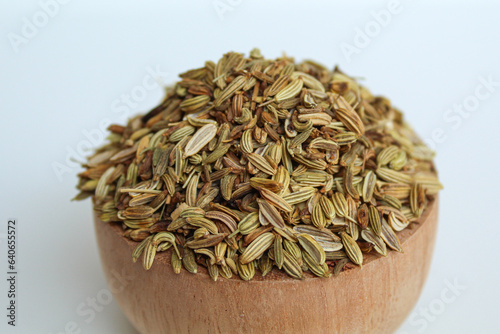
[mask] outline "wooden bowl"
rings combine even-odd
[[[263,278],[257,273],[252,281],[247,282],[236,277],[214,281],[209,278],[205,268],[199,267],[199,274],[191,274],[183,269],[180,274],[175,274],[170,265],[170,251],[157,254],[152,268],[148,271],[144,270],[141,263],[132,263],[131,254],[137,244],[123,237],[120,225],[104,223],[95,216],[95,227],[102,263],[110,288],[124,313],[140,333],[363,333],[392,333],[401,325],[416,303],[427,277],[434,245],[437,225],[438,199],[430,203],[419,224],[414,224],[413,228],[402,231],[399,235],[405,254],[389,251],[387,257],[366,254],[363,267],[342,272],[339,276],[326,279],[309,276],[304,280],[293,279],[276,269]]]

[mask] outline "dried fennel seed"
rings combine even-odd
[[[432,160],[433,154],[403,121],[402,115],[386,98],[373,96],[366,88],[337,69],[330,71],[313,62],[294,63],[293,59],[285,57],[274,60],[263,59],[258,50],[252,50],[249,59],[238,53],[227,53],[216,63],[207,61],[203,67],[180,74],[181,80],[167,90],[165,99],[147,114],[133,117],[126,126],[110,125],[110,142],[97,150],[84,166],[86,170],[80,174],[78,200],[93,196],[95,211],[103,222],[122,222],[126,237],[139,243],[132,255],[134,263],[141,255],[144,268],[151,269],[156,254],[171,249],[171,261],[175,274],[183,270],[197,274],[199,265],[206,267],[213,280],[239,275],[242,280],[252,280],[257,268],[264,277],[275,267],[298,279],[304,278],[304,271],[323,277],[336,276],[345,264],[362,266],[364,252],[386,256],[389,250],[403,252],[397,233],[416,222],[441,188]]]

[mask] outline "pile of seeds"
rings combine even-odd
[[[287,57],[266,61],[255,48],[246,59],[241,53],[227,53],[216,63],[207,61],[203,67],[182,73],[180,81],[169,89],[162,103],[146,114],[132,118],[126,126],[110,125],[109,142],[88,159],[80,176],[78,200],[93,196],[95,211],[103,222],[121,222],[126,237],[139,242],[131,257],[135,263],[141,256],[145,270],[152,267],[156,253],[171,249],[171,263],[175,273],[185,270],[196,274],[199,265],[206,267],[212,279],[237,275],[246,281],[252,279],[257,272],[264,276],[275,267],[300,280],[306,271],[321,277],[328,277],[350,267],[363,264],[363,254],[374,252],[386,257],[388,249],[403,252],[397,233],[416,222],[441,188],[432,162],[433,154],[403,121],[402,115],[385,97],[377,97],[336,68],[332,71],[312,61],[297,63]]]

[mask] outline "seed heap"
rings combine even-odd
[[[159,105],[146,114],[132,118],[126,126],[110,125],[109,144],[98,149],[85,165],[86,170],[80,176],[78,200],[93,196],[95,211],[103,222],[122,222],[126,237],[139,243],[132,256],[134,262],[141,258],[145,269],[151,269],[156,253],[171,249],[171,263],[175,274],[184,269],[195,274],[199,265],[206,267],[212,279],[237,275],[246,281],[252,279],[258,269],[263,277],[275,267],[300,280],[306,271],[321,277],[336,275],[346,268],[363,264],[363,254],[373,252],[386,257],[388,248],[402,253],[397,233],[417,221],[441,187],[432,162],[433,154],[403,121],[402,115],[386,98],[372,96],[368,90],[336,68],[332,71],[310,60],[297,64],[287,57],[266,61],[255,48],[247,58],[238,53],[227,53],[216,63],[207,60],[204,67],[185,72]]]

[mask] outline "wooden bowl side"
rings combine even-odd
[[[238,278],[228,279],[219,278],[216,283],[207,277],[206,269],[200,268],[199,274],[191,274],[184,270],[175,275],[170,265],[170,252],[157,254],[153,267],[148,271],[144,270],[141,263],[131,263],[131,253],[138,244],[124,238],[120,225],[104,223],[95,216],[95,229],[102,263],[110,288],[124,313],[140,333],[364,333],[392,333],[400,326],[413,308],[418,299],[429,271],[437,229],[438,199],[431,203],[421,219],[421,223],[403,231],[399,235],[405,254],[390,251],[387,257],[368,255],[363,267],[342,272],[339,276],[326,279],[309,276],[304,280],[294,280],[276,269],[263,279],[256,273],[256,279],[248,282],[243,281]]]

